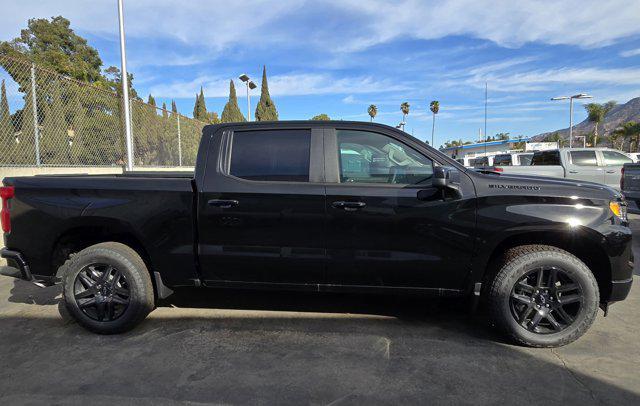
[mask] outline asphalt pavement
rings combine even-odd
[[[297,404],[345,405],[350,404],[581,404],[640,404],[640,341],[638,337],[640,318],[640,276],[636,280],[628,300],[614,305],[605,319],[601,311],[592,329],[579,341],[558,349],[529,349],[510,344],[483,322],[481,316],[469,316],[465,301],[388,296],[208,290],[183,292],[158,308],[135,330],[115,337],[90,334],[70,320],[60,303],[60,287],[42,288],[10,278],[0,276],[0,404],[139,404]],[[634,242],[635,257],[640,259],[640,238]],[[633,218],[632,225],[640,232],[640,216]]]

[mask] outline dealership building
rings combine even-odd
[[[500,140],[443,148],[439,150],[454,159],[461,159],[467,157],[471,158],[496,155],[504,153],[543,150],[557,148],[557,143],[553,142],[529,142],[530,138],[522,138],[520,139],[512,139]],[[516,144],[525,142],[525,149],[516,149]]]

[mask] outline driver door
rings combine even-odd
[[[475,225],[475,206],[460,197],[450,195],[432,185],[434,161],[421,152],[389,134],[367,131],[339,129],[325,132],[325,164],[327,179],[326,189],[327,235],[327,280],[329,284],[387,288],[394,287],[437,288],[459,288],[466,274],[472,251]]]

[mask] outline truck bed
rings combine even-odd
[[[81,175],[14,177],[4,178],[4,185],[15,187],[15,195],[11,203],[12,228],[10,233],[5,235],[5,246],[9,248],[20,247],[31,265],[32,271],[35,275],[52,276],[60,262],[52,256],[57,244],[65,244],[65,235],[60,236],[62,230],[74,230],[83,234],[86,239],[97,238],[106,234],[138,244],[161,270],[168,283],[183,285],[196,278],[194,250],[194,198],[192,174],[188,172],[136,172],[119,175]]]

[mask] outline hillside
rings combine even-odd
[[[630,121],[640,122],[640,97],[636,97],[623,104],[620,104],[613,108],[601,124],[599,131],[600,135],[607,134],[623,123]],[[591,133],[595,125],[586,119],[575,125],[574,124],[573,135],[583,135]],[[556,132],[565,139],[568,139],[568,127],[560,130],[539,134],[533,137],[535,141],[540,141],[550,134]],[[574,104],[574,115],[576,107],[581,108],[578,104]]]

